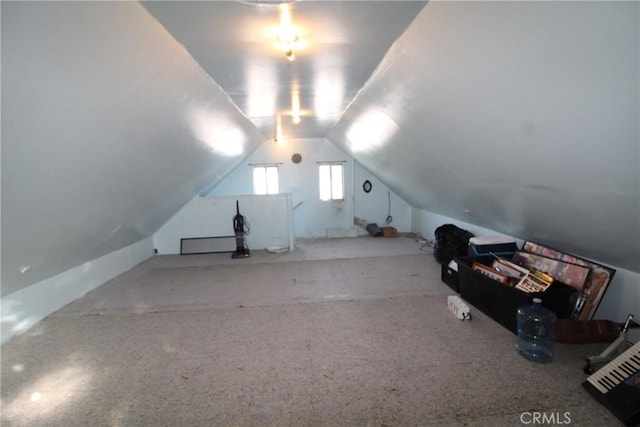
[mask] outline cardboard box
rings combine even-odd
[[[381,227],[383,237],[397,237],[397,229],[396,229],[393,227]]]
[[[517,311],[519,307],[532,304],[533,297],[541,298],[543,305],[553,311],[559,319],[565,319],[571,316],[578,295],[574,288],[556,281],[546,291],[539,293],[528,293],[494,280],[472,269],[473,262],[479,262],[489,266],[494,259],[493,255],[484,257],[468,257],[456,258],[458,266],[458,281],[460,296],[466,301],[512,332],[517,334]]]

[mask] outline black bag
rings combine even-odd
[[[467,256],[468,250],[468,241],[475,235],[470,232],[460,228],[452,224],[444,224],[435,229],[435,234],[434,255],[437,261],[441,264],[446,265],[455,257]]]

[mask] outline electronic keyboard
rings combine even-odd
[[[585,389],[627,426],[637,426],[640,422],[640,342],[638,342],[590,376],[581,384]]]

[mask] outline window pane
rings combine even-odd
[[[253,167],[253,176],[254,194],[259,195],[266,194],[267,186],[266,176],[266,172],[264,167]]]
[[[330,165],[319,165],[319,180],[320,200],[331,200],[331,184]]]
[[[340,200],[343,199],[343,165],[331,165],[331,183],[332,199],[336,199]]]
[[[278,174],[278,169],[276,166],[266,167],[266,184],[267,194],[275,194],[279,193]]]

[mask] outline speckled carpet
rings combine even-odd
[[[621,424],[582,389],[584,356],[601,351],[604,345],[557,345],[555,362],[539,366],[520,357],[514,349],[515,336],[472,307],[473,321],[459,321],[446,308],[446,296],[453,292],[439,280],[440,271],[432,256],[416,250],[412,239],[404,239],[408,249],[397,254],[356,249],[357,257],[330,259],[309,256],[311,245],[289,254],[252,254],[251,262],[229,263],[226,256],[155,257],[92,292],[2,345],[1,381],[2,425],[13,426],[376,426],[512,426],[533,425],[534,413],[544,413],[547,421],[582,426],[613,426]],[[399,245],[403,239],[357,239],[348,245]]]

